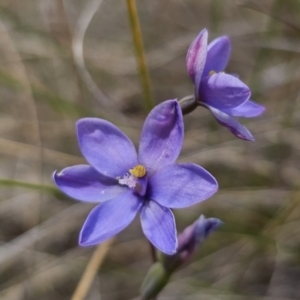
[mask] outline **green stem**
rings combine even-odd
[[[0,186],[17,187],[35,190],[41,190],[49,192],[53,194],[55,194],[59,192],[57,188],[53,186],[49,185],[45,185],[41,184],[31,183],[23,181],[13,180],[15,179],[0,178]]]
[[[152,261],[154,264],[157,260],[157,256],[155,247],[152,245],[153,244],[149,242],[150,250]]]
[[[196,101],[194,95],[190,95],[178,100],[178,101],[181,107],[181,108],[183,115],[189,114],[190,113],[196,109],[199,105]]]
[[[153,108],[154,104],[151,86],[150,78],[147,66],[145,54],[140,27],[137,11],[136,7],[135,0],[126,0],[128,11],[133,39],[136,55],[137,62],[138,66],[141,83],[144,95],[146,109],[149,111]]]

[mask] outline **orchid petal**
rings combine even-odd
[[[164,206],[172,208],[181,208],[189,206],[205,200],[214,194],[218,188],[218,184],[215,178],[210,173],[200,166],[193,164],[179,164],[175,165],[171,165],[157,171],[149,180],[150,189],[149,194],[149,198],[154,200]]]
[[[102,119],[92,118],[87,118],[77,121],[77,130],[80,149],[87,160],[96,170],[105,175],[116,178],[116,177],[121,176],[128,172],[128,170],[137,164],[137,156],[135,148],[131,140],[114,125],[111,123]]]
[[[202,75],[206,60],[207,52],[207,43],[208,33],[206,29],[203,29],[198,35],[191,44],[188,50],[186,58],[186,62],[187,70],[196,88],[196,92],[198,95],[198,91]]]
[[[242,117],[249,118],[256,117],[260,115],[265,111],[265,107],[253,101],[249,100],[237,107],[229,110],[222,110],[226,113],[231,116],[236,117]]]
[[[222,72],[225,69],[230,57],[231,49],[230,41],[228,37],[227,36],[223,36],[213,40],[210,44],[209,42],[206,61],[202,77],[208,76],[210,71],[218,72]]]
[[[182,147],[184,133],[183,130],[183,118],[180,106],[176,100],[168,100],[156,106],[149,114],[145,122],[141,135],[139,147],[139,163],[145,166],[147,171],[147,174],[150,175],[156,170],[169,164],[173,164],[178,157]]]
[[[121,231],[130,224],[135,217],[137,213],[140,209],[143,203],[143,201],[129,190],[128,191],[117,197],[116,198],[98,205],[91,212],[88,216],[84,224],[80,234],[79,242],[81,246],[86,246],[95,245],[100,243],[110,238],[115,235]]]
[[[239,138],[245,140],[250,141],[254,141],[255,139],[254,138],[247,128],[241,124],[232,117],[227,114],[224,112],[215,108],[214,108],[207,105],[206,106],[212,113],[220,125],[224,126],[232,133]]]
[[[202,79],[201,83],[200,88],[199,100],[209,105],[221,110],[226,109],[231,109],[236,107],[242,104],[248,100],[251,93],[249,88],[241,81],[237,78],[233,76],[223,73],[219,73],[208,76]]]
[[[118,185],[116,180],[105,176],[99,173],[94,169],[87,165],[77,165],[70,167],[66,168],[59,172],[55,172],[53,177],[58,187],[66,194],[71,197],[81,201],[92,202],[100,202],[108,200],[116,197],[128,189],[119,185]]]
[[[177,249],[177,242],[175,221],[174,216],[172,212],[169,208],[164,207],[152,200],[147,201],[141,211],[141,220],[142,228],[144,233],[153,245],[162,252],[170,255],[175,253]]]

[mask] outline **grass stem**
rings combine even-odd
[[[150,78],[149,73],[147,66],[145,52],[143,44],[141,32],[135,0],[126,0],[131,28],[136,55],[139,73],[142,87],[144,95],[145,107],[149,111],[153,108],[154,104],[152,91]]]

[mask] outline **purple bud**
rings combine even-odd
[[[216,218],[210,218],[206,219],[204,215],[201,215],[195,222],[186,228],[178,236],[178,248],[177,253],[171,256],[162,255],[161,260],[165,267],[170,272],[172,272],[188,260],[195,250],[197,246],[201,245],[207,237],[223,223],[222,221]]]
[[[178,235],[178,248],[177,255],[179,254],[183,261],[187,260],[195,250],[198,245],[202,244],[204,240],[208,237],[208,235],[220,226],[223,222],[216,218],[210,218],[206,219],[204,215],[201,215],[193,224],[184,229],[184,231]]]
[[[141,288],[141,299],[145,300],[152,299],[161,291],[168,282],[173,272],[177,269],[184,263],[185,263],[195,250],[208,236],[212,232],[223,223],[223,222],[216,218],[210,218],[206,219],[204,215],[201,215],[194,223],[186,228],[183,232],[178,235],[178,251],[173,255],[167,255],[163,253],[159,253],[159,261],[154,264],[147,273]]]

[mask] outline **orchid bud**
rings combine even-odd
[[[206,219],[204,215],[201,215],[195,222],[186,228],[185,228],[183,232],[178,235],[178,249],[176,254],[170,256],[162,254],[160,257],[166,269],[170,270],[172,272],[188,260],[198,246],[202,244],[207,237],[223,223],[223,222],[216,218],[208,218]]]
[[[141,300],[149,300],[156,296],[164,287],[168,282],[173,272],[188,260],[198,246],[202,244],[209,234],[222,224],[223,222],[216,218],[210,218],[206,219],[202,214],[193,224],[184,229],[182,233],[178,235],[178,251],[173,255],[167,255],[163,253],[159,253],[158,261],[150,268],[145,278],[141,288]]]

